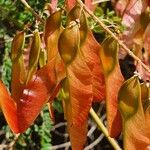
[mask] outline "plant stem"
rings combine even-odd
[[[26,1],[27,0],[20,0],[25,6],[37,19],[43,23],[45,23],[45,21],[34,11]]]
[[[93,5],[105,2],[109,1],[111,0],[94,0],[92,3]]]
[[[19,134],[15,134],[14,140],[10,143],[7,145],[7,149],[12,150],[13,150],[16,143],[20,135],[20,132]]]
[[[33,34],[29,34],[25,35],[25,38],[28,38],[33,37]],[[11,39],[6,39],[5,42],[12,42],[13,38],[9,38]],[[42,33],[44,32],[39,32],[40,35],[44,34]]]
[[[95,21],[108,33],[113,37],[124,50],[133,58],[139,63],[140,63],[143,68],[148,72],[150,73],[150,68],[142,62],[140,58],[139,58],[131,51],[130,50],[123,42],[124,41],[122,41],[110,30],[109,29],[99,18],[94,15],[92,11],[87,8],[81,0],[76,0],[80,5],[93,19]]]
[[[90,115],[91,115],[93,119],[96,123],[98,125],[99,129],[101,129],[103,133],[106,137],[115,150],[122,150],[118,144],[115,139],[110,137],[106,128],[103,124],[101,120],[93,109],[92,107],[90,110]]]

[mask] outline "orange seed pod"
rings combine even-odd
[[[74,22],[70,22],[73,24],[71,24],[64,29],[65,30],[61,33],[58,43],[58,47],[60,55],[63,60],[65,64],[69,64],[74,60],[76,55],[79,48],[80,43],[80,39],[79,28],[77,23],[73,21]]]

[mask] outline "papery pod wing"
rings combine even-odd
[[[19,124],[19,132],[23,132],[31,125],[38,115],[42,109],[43,107],[48,101],[53,92],[57,85],[57,81],[54,69],[54,62],[51,62],[51,64],[48,64],[39,70],[35,76],[34,74],[32,78],[29,82],[23,91],[22,97],[21,98],[18,104],[17,109]]]
[[[104,72],[105,79],[106,93],[106,109],[108,125],[108,130],[111,137],[115,137],[119,135],[120,134],[122,125],[121,124],[121,119],[120,114],[118,110],[118,102],[117,95],[118,97],[118,92],[124,80],[122,75],[120,69],[118,58],[118,52],[117,43],[111,38],[107,38],[103,43],[103,50],[100,51],[100,57],[101,59]]]
[[[57,94],[58,92],[58,90],[54,90],[54,91],[49,100],[47,104],[49,111],[50,117],[53,122],[55,122],[54,111],[52,104],[52,102]],[[43,48],[40,52],[39,60],[39,64],[40,68],[41,68],[46,65],[47,59],[47,53],[45,49]],[[58,87],[55,88],[58,89]]]
[[[77,4],[76,0],[65,0],[67,9],[67,11],[69,11]],[[96,6],[94,4],[93,5],[91,0],[90,0],[86,0],[84,1],[86,6],[91,10],[94,11],[94,10]]]
[[[142,83],[141,86],[141,96],[144,112],[146,118],[147,124],[147,125],[150,124],[150,86],[149,82],[145,82],[147,83]]]
[[[99,53],[102,49],[102,48],[99,44],[95,39],[92,33],[93,32],[88,31],[87,37],[85,41],[85,42],[81,48],[81,51],[89,68],[91,71],[93,78],[93,84],[92,82],[93,90],[93,98],[94,102],[96,102],[101,101],[105,99],[105,81],[104,76],[103,69],[101,61],[99,57]]]
[[[47,54],[45,49],[41,49],[39,57],[39,65],[41,69],[44,65],[46,65],[47,59]]]
[[[88,132],[87,127],[88,126],[87,121],[83,123],[80,127],[81,128],[73,126],[69,124],[68,125],[68,130],[70,134],[70,138],[72,147],[72,150],[76,150],[78,147],[78,150],[83,150],[83,148],[85,145],[87,137],[87,130]]]
[[[140,22],[143,29],[145,30],[148,25],[150,21],[150,19],[149,10],[147,9],[141,14],[140,18]]]
[[[27,76],[26,80],[26,84],[28,83],[37,70],[38,63],[41,47],[41,42],[40,35],[37,29],[34,33],[32,42],[31,47],[30,53],[29,56],[29,63]]]
[[[122,17],[129,2],[129,0],[118,0],[115,5],[115,10],[117,14],[118,15]]]
[[[102,70],[102,66],[99,57],[99,52],[101,48],[101,47],[95,39],[91,32],[87,30],[89,29],[88,28],[86,16],[84,12],[80,6],[79,5],[75,5],[69,13],[68,15],[68,19],[67,21],[68,23],[74,20],[78,20],[79,18],[79,22],[80,28],[79,27],[80,33],[80,43],[82,55],[85,57],[85,60],[88,66],[92,73],[93,77],[93,87],[94,101],[100,101],[104,99],[105,97],[105,90],[104,75]],[[79,17],[80,14],[80,19]]]
[[[49,4],[49,2],[46,3],[44,9],[44,13],[47,13],[45,14],[50,15],[58,10],[57,9],[58,0],[51,0]]]
[[[50,117],[53,122],[55,122],[54,111],[52,104],[52,102],[57,94],[58,92],[58,90],[55,91],[55,89],[47,104],[49,111]],[[40,53],[39,60],[39,64],[40,68],[41,68],[46,65],[47,58],[47,54],[45,49],[42,49]],[[57,90],[57,87],[56,88]]]
[[[58,92],[58,90],[55,90],[54,91],[47,104],[49,111],[50,117],[53,122],[55,122],[54,111],[52,104],[52,102],[57,94]],[[46,65],[47,59],[47,54],[45,49],[42,49],[40,53],[39,60],[39,64],[40,68],[41,68]],[[57,87],[55,88],[57,89]]]
[[[94,2],[91,0],[85,0],[85,5],[92,11],[94,11],[96,7],[96,5],[92,3]]]
[[[144,54],[141,54],[141,58],[142,62],[146,64],[148,66],[150,66],[150,46],[149,42],[150,32],[150,22],[147,26],[145,32],[144,30],[144,34],[142,38],[143,38],[144,45],[143,46],[144,50]],[[140,74],[141,78],[145,81],[150,80],[150,74],[149,72],[144,70],[144,69],[139,62],[138,64],[137,62],[136,67],[137,70]]]
[[[23,132],[31,125],[38,115],[43,107],[47,102],[51,102],[57,94],[58,93],[60,84],[59,86],[60,81],[64,78],[64,65],[63,65],[61,60],[57,58],[53,58],[52,60],[38,71],[37,72],[32,78],[27,85],[24,90],[21,98],[18,105],[17,110],[18,115],[18,119],[20,123],[19,125],[20,129],[19,128],[20,132]]]
[[[25,70],[28,70],[29,64],[29,58],[31,47],[32,41],[33,40],[29,39],[29,43],[26,45],[28,46],[24,48],[23,53],[23,58],[24,62]]]
[[[150,91],[148,90],[150,90],[149,86],[149,82],[145,82],[141,83],[141,98],[144,106],[144,104],[145,100],[149,98],[148,97],[150,96]]]
[[[77,147],[78,149],[79,150],[83,150],[84,146],[86,142],[87,134],[87,118],[80,126],[76,126],[72,124],[72,116],[70,112],[72,110],[70,109],[71,105],[69,101],[67,99],[69,93],[68,92],[68,87],[65,87],[67,91],[63,90],[65,91],[65,95],[66,95],[64,102],[63,100],[63,105],[65,118],[67,121],[67,126],[70,138],[72,150],[76,150]],[[67,86],[69,85],[64,85]],[[68,81],[64,81],[66,82]],[[66,84],[68,83],[64,83]]]
[[[136,114],[139,106],[139,102],[141,104],[140,99],[141,99],[141,93],[140,84],[138,80],[138,77],[133,77],[131,78],[124,83],[120,89],[118,96],[119,102],[119,109],[123,118],[123,121],[125,121],[129,119]],[[143,107],[140,105],[141,109]]]
[[[66,65],[66,78],[62,84],[64,93],[65,93],[64,100],[64,107],[65,117],[67,120],[69,126],[68,127],[70,137],[72,145],[72,149],[76,149],[77,148],[82,150],[84,146],[86,140],[87,122],[88,113],[90,109],[92,102],[93,97],[92,90],[92,76],[91,72],[86,63],[84,60],[84,58],[81,53],[79,47],[80,43],[79,28],[78,26],[74,21],[69,28],[66,28],[60,37],[59,42],[59,51],[62,58]]]
[[[14,103],[7,92],[3,92],[4,95],[1,96],[0,103],[1,106],[7,121],[12,130],[16,133],[24,132],[33,122],[34,121],[44,105],[45,104],[54,97],[54,93],[56,96],[56,90],[59,85],[59,83],[64,77],[64,66],[61,60],[59,55],[58,55],[52,59],[49,63],[39,70],[36,74],[31,76],[31,78],[25,86],[24,86],[22,94],[18,100],[17,99],[17,103]],[[37,44],[37,45],[32,46],[33,51],[29,57],[33,56],[36,48],[38,49],[40,44],[39,43],[39,36],[38,36],[34,38]],[[37,53],[36,56],[35,58],[30,59],[29,67],[30,69],[31,64],[37,65]],[[5,86],[1,86],[1,91],[5,91],[7,90],[3,90]],[[6,107],[6,103],[9,103],[8,107]],[[14,123],[13,121],[14,118]]]
[[[60,68],[64,68],[63,63],[61,59],[59,54],[58,53],[58,40],[63,29],[61,26],[61,19],[62,11],[60,10],[56,12],[49,16],[49,17],[46,22],[45,29],[44,37],[46,45],[47,55],[48,62],[50,62],[54,57],[56,58],[55,61],[55,67]],[[60,89],[56,88],[54,93],[50,100],[49,99],[48,105],[51,119],[54,121],[54,114],[51,101],[55,98],[56,95],[59,90]],[[63,78],[65,77],[65,72],[62,70],[55,73],[58,75],[58,79],[59,81]],[[62,65],[63,67],[59,67],[56,65]],[[60,75],[60,72],[64,72],[62,73]],[[59,61],[59,64],[58,63]]]
[[[92,76],[90,70],[85,62],[83,57],[81,53],[79,47],[80,43],[79,28],[78,26],[74,21],[73,24],[72,24],[65,29],[62,33],[59,40],[59,51],[62,58],[66,65],[66,77],[68,90],[64,90],[69,92],[70,90],[69,96],[69,100],[72,106],[72,119],[76,121],[73,121],[75,125],[78,121],[76,119],[76,117],[82,118],[82,115],[79,116],[75,113],[78,113],[82,114],[80,109],[79,108],[83,105],[85,104],[83,99],[84,96],[91,96],[88,92],[90,92],[92,85],[89,84],[92,83]],[[88,97],[86,98],[87,106],[89,105],[88,98],[89,99]],[[81,106],[79,105],[76,105],[76,103],[78,104],[78,100],[79,102],[80,100]],[[77,93],[80,91],[80,87],[81,88],[83,92]],[[80,120],[79,118],[80,122],[82,119]],[[76,86],[75,84],[76,81]],[[84,82],[83,80],[84,78]],[[88,80],[89,78],[89,82]],[[77,112],[76,111],[77,108]]]
[[[46,21],[44,35],[44,39],[46,43],[47,46],[47,41],[49,36],[59,28],[60,28],[61,24],[61,19],[62,11],[60,10],[58,11],[57,11],[52,14],[48,17]]]
[[[52,97],[58,93],[56,93],[58,85],[59,87],[59,83],[64,77],[64,69],[62,64],[62,60],[60,63],[60,59],[58,59],[54,58],[54,59],[42,68],[34,75],[33,75],[31,80],[29,81],[27,85],[24,86],[22,94],[16,104],[10,96],[4,85],[0,82],[0,91],[1,96],[0,101],[0,105],[7,121],[10,127],[15,133],[19,133],[23,132],[31,125],[38,115],[43,107],[49,100],[53,100]]]
[[[20,32],[19,32],[14,38],[12,42],[11,53],[11,57],[12,61],[15,61],[16,60],[22,55],[24,46],[25,39],[25,35],[24,31]]]
[[[150,32],[150,25],[148,18],[144,21],[148,21],[146,24],[145,23],[146,28],[145,30],[142,39],[143,37],[142,41],[143,40],[142,42],[144,42],[143,49],[144,47],[144,54],[142,54],[140,55],[142,62],[148,66],[150,66],[150,46],[149,42]],[[150,74],[149,72],[144,70],[144,69],[139,62],[138,64],[137,62],[136,67],[137,70],[140,74],[141,78],[145,81],[150,80]],[[147,23],[148,23],[149,23],[148,25]],[[143,17],[144,19],[144,16]]]
[[[66,6],[68,13],[76,4],[76,0],[65,0]]]
[[[25,40],[25,34],[22,30],[22,32],[19,32],[14,38],[12,42],[11,52],[12,66],[12,73],[11,86],[11,90],[12,96],[15,101],[19,101],[18,100],[20,97],[22,93],[25,80],[26,76],[25,66],[24,65],[23,52]]]
[[[47,105],[48,105],[49,112],[51,120],[55,123],[54,109],[53,106],[53,101],[59,92],[59,91],[61,87],[61,85],[59,84],[58,85],[53,92],[53,94],[51,96]],[[61,78],[64,79],[64,78],[65,77]],[[58,79],[60,79],[59,77]],[[59,82],[60,82],[59,80],[58,84]]]
[[[67,19],[67,24],[68,26],[70,22],[73,21],[78,21],[79,23],[80,29],[79,27],[80,33],[80,44],[81,46],[84,42],[87,36],[88,31],[88,27],[87,20],[84,10],[82,9],[80,5],[79,6],[78,4],[74,6],[69,13]]]
[[[74,22],[70,22],[73,24],[71,24],[64,29],[65,30],[61,33],[58,43],[59,52],[62,59],[66,65],[71,63],[75,58],[77,53],[78,48],[79,50],[80,40],[79,29],[78,24],[75,23],[77,22],[72,21]]]
[[[51,4],[52,12],[55,12],[57,8],[57,6],[58,0],[51,0]]]
[[[17,108],[16,104],[13,99],[12,99],[8,93],[8,92],[5,86],[2,82],[1,80],[0,82],[0,107],[5,117],[7,122],[11,129],[15,132],[19,132],[18,122],[17,115]]]
[[[58,40],[63,29],[61,26],[61,19],[62,11],[60,10],[58,11],[57,11],[50,15],[46,22],[44,34],[45,44],[46,42],[47,57],[47,61],[49,62],[54,59],[55,61],[55,67],[57,72],[56,73],[58,77],[58,81],[60,82],[65,76],[64,68],[64,64],[63,61],[62,61],[58,51]]]
[[[144,149],[142,150],[147,150],[149,145],[150,145],[150,126],[146,121],[143,109],[141,98],[141,89],[139,81],[140,80],[136,77],[132,77],[125,82],[120,89],[118,96],[119,102],[119,109],[121,113],[123,121],[123,133],[124,149],[127,150],[139,150]]]
[[[34,64],[36,67],[37,64],[40,52],[41,44],[40,34],[39,34],[38,30],[35,30],[33,37],[32,46],[31,44],[31,49],[29,57],[29,70],[32,66],[33,67]]]
[[[146,53],[145,51],[146,55],[150,55],[150,47],[149,43],[150,29],[150,23],[149,23],[146,28],[143,38],[144,38],[144,46]],[[144,59],[146,59],[147,62],[148,56]]]
[[[82,150],[86,140],[87,123],[88,113],[90,109],[92,102],[93,97],[92,94],[92,76],[90,71],[87,65],[84,61],[82,56],[78,51],[78,53],[74,61],[66,68],[67,72],[66,80],[63,84],[63,89],[65,94],[64,101],[65,111],[64,109],[66,120],[67,118],[68,124],[68,128],[71,141],[72,145],[72,149],[76,149],[77,148]]]
[[[46,47],[47,51],[47,58],[48,62],[52,60],[50,59],[53,59],[57,54],[58,56],[58,40],[60,36],[60,34],[62,31],[62,29],[56,31],[54,31],[56,32],[52,34],[48,39],[47,48]]]
[[[53,101],[59,92],[60,88],[61,88],[60,83],[55,89],[53,92],[53,93],[50,98],[48,104],[49,111],[51,120],[55,123],[54,109],[53,106]]]
[[[61,26],[61,15],[62,13],[60,9],[59,11],[58,11],[54,13],[50,16],[49,17],[46,22],[45,28],[45,32],[44,37],[46,45],[48,62],[56,56],[58,52],[58,41],[60,34],[62,31],[63,30]]]

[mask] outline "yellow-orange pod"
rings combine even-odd
[[[80,36],[78,24],[76,22],[72,21],[70,25],[66,27],[62,33],[61,33],[58,43],[58,47],[60,55],[63,60],[65,64],[69,64],[74,60],[76,55],[79,48],[80,42]]]

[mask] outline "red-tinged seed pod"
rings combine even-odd
[[[146,83],[142,83],[141,86],[141,98],[143,106],[144,113],[147,120],[148,119],[149,121],[150,117],[150,83],[148,82]]]
[[[137,111],[138,110],[141,97],[141,92],[140,83],[138,77],[135,76],[131,78],[126,81],[122,86],[119,91],[118,97],[119,101],[119,109],[121,113],[124,120],[126,120],[133,116]]]
[[[24,64],[23,54],[25,39],[25,35],[24,31],[17,33],[12,42],[11,55],[12,65],[11,72],[12,70],[11,79],[11,96],[13,97],[14,101],[18,101],[18,99],[19,99],[23,89],[23,85],[26,77],[26,70]]]
[[[44,39],[47,46],[47,40],[50,35],[54,32],[61,27],[61,19],[62,11],[60,10],[56,12],[49,16],[46,21],[44,35]]]
[[[62,33],[61,33],[58,43],[58,47],[60,55],[63,60],[65,64],[69,64],[74,60],[76,55],[79,48],[80,42],[80,36],[78,24],[76,22],[72,21],[70,25],[66,27]]]
[[[70,92],[69,87],[69,83],[68,79],[64,79],[61,84],[62,88],[62,92],[61,90],[62,94],[63,100],[66,102],[70,100],[70,95],[69,90]]]
[[[102,60],[103,69],[105,70],[105,74],[107,75],[111,73],[114,69],[114,67],[115,67],[118,60],[117,58],[117,54],[118,46],[116,41],[115,41],[110,37],[107,38],[107,40],[106,38],[102,44],[103,49],[104,50],[100,51],[100,56]]]
[[[39,57],[39,65],[41,69],[44,65],[46,65],[47,59],[47,54],[45,49],[41,49]]]
[[[40,56],[41,44],[40,34],[39,34],[38,30],[35,30],[34,34],[33,35],[33,40],[31,46],[31,48],[29,56],[29,63],[27,76],[26,80],[26,84],[28,83],[34,74],[37,70],[39,57]]]
[[[25,34],[23,30],[22,32],[20,32],[17,34],[16,35],[13,40],[12,42],[11,53],[11,57],[12,61],[13,61],[17,59],[22,55],[25,41]]]
[[[145,30],[150,21],[150,14],[149,10],[147,10],[143,12],[140,17],[140,22],[143,28],[143,30]]]
[[[38,31],[39,30],[36,30],[33,35],[33,40],[31,45],[31,49],[29,57],[29,68],[30,68],[37,65],[39,57],[41,46],[41,42],[40,35]]]
[[[80,28],[79,27],[80,33],[80,44],[81,46],[84,42],[87,36],[88,30],[88,25],[86,16],[84,10],[80,7],[82,6],[76,5],[71,9],[71,10],[68,15],[67,19],[67,23],[68,25],[71,21],[75,21],[79,22]]]
[[[144,106],[144,104],[146,99],[148,99],[150,95],[150,83],[148,82],[145,83],[144,81],[142,84],[141,82],[141,98]],[[149,102],[150,104],[150,101]]]

